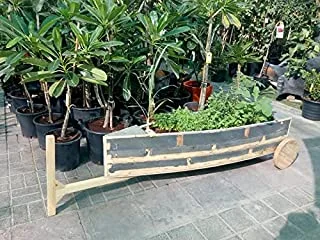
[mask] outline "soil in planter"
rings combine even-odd
[[[20,109],[19,110],[20,113],[27,114],[31,114],[32,112],[30,107],[26,106]],[[33,113],[37,113],[42,112],[46,110],[46,108],[47,107],[43,106],[40,108],[36,108],[35,106],[34,111]]]
[[[63,116],[61,116],[53,115],[52,118],[53,123],[62,123],[64,120]],[[49,121],[49,116],[42,116],[39,120],[38,122],[42,124],[50,124]]]
[[[125,128],[125,125],[122,123],[116,123],[116,126],[111,129],[109,127],[103,128],[104,122],[104,118],[100,118],[102,119],[98,119],[89,123],[88,122],[88,126],[89,130],[96,132],[103,133],[109,133],[121,130]]]
[[[64,138],[61,138],[61,130],[57,130],[52,132],[52,133],[55,137],[56,141],[56,143],[63,143],[70,142],[79,137],[80,135],[80,134],[77,130],[73,129],[67,129],[66,134]]]

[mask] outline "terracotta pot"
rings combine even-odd
[[[184,88],[192,94],[192,101],[195,102],[199,102],[200,99],[201,87],[200,88],[201,83],[197,81],[194,80],[190,80],[183,83]],[[213,91],[213,86],[209,83],[207,83],[208,85],[206,89],[206,101],[207,101],[209,97],[210,97]]]

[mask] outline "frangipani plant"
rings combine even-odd
[[[185,53],[181,46],[182,42],[176,42],[176,37],[181,34],[189,31],[191,27],[185,26],[178,26],[176,21],[179,16],[165,12],[160,17],[156,11],[152,11],[150,15],[138,13],[137,18],[141,24],[137,27],[140,32],[140,37],[142,41],[145,41],[148,53],[147,58],[147,65],[149,66],[148,85],[148,97],[149,103],[147,121],[149,127],[150,120],[152,120],[156,109],[154,98],[155,78],[155,74],[162,62],[164,62],[174,74],[178,77],[180,72],[182,71],[179,65],[173,60]]]
[[[188,2],[192,8],[195,4],[199,15],[206,19],[208,28],[207,29],[207,38],[205,44],[201,42],[201,40],[194,35],[198,43],[202,46],[202,50],[204,53],[205,58],[205,62],[203,67],[202,80],[200,99],[199,105],[199,109],[203,109],[205,105],[206,89],[208,81],[208,77],[209,67],[212,61],[212,54],[211,49],[214,38],[215,32],[219,29],[221,25],[226,28],[228,28],[232,25],[240,29],[241,24],[237,16],[243,9],[242,8],[239,1],[229,0],[218,0],[214,1],[210,0],[197,0],[195,1],[188,1]],[[214,29],[217,18],[219,22]]]

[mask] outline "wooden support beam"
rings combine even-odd
[[[247,154],[240,155],[236,157],[234,157],[218,160],[204,162],[196,163],[192,163],[190,158],[187,165],[160,167],[146,168],[140,169],[120,170],[110,174],[111,177],[127,177],[127,178],[140,176],[153,175],[173,173],[204,169],[214,167],[221,166],[248,160],[264,156],[274,153],[276,147],[271,147],[260,151]]]
[[[56,190],[56,186],[55,169],[56,171],[55,164],[55,137],[52,135],[48,135],[50,136],[46,136],[46,162],[47,182],[47,214],[48,216],[52,216],[56,214],[56,207],[57,201]]]
[[[285,137],[280,137],[272,139],[267,140],[263,137],[261,141],[245,144],[219,149],[212,148],[214,149],[207,151],[183,152],[184,153],[165,154],[151,156],[137,157],[116,158],[112,158],[112,163],[114,164],[127,163],[138,163],[154,161],[166,161],[177,160],[186,158],[203,157],[207,157],[207,156],[220,154],[239,151],[248,149],[252,149],[263,146],[273,144],[280,143],[283,139],[284,141]]]
[[[104,177],[99,177],[91,179],[81,181],[64,185],[64,187],[57,190],[58,195],[61,196],[72,193],[88,189],[106,185],[125,181],[129,179],[130,178],[118,178],[108,177],[102,176]]]

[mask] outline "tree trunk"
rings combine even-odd
[[[50,97],[49,93],[48,86],[47,82],[44,82],[40,81],[45,97],[45,99],[48,110],[49,123],[53,124],[52,113],[51,104]]]
[[[206,44],[206,50],[205,48],[206,53],[205,54],[206,58],[205,62],[206,61],[203,68],[203,75],[202,80],[200,97],[199,104],[199,109],[201,110],[204,108],[206,99],[206,91],[208,80],[209,65],[211,61],[209,61],[208,56],[210,54],[211,46],[211,42],[213,30],[213,23],[214,22],[210,21],[208,29],[208,32]]]
[[[240,78],[241,74],[241,66],[239,63],[237,66],[237,79],[236,77],[237,88],[241,87],[240,86],[240,80],[241,76]]]
[[[31,112],[34,113],[34,104],[31,96],[29,92],[25,83],[22,83],[22,84],[24,88],[25,93],[28,99],[30,106]]]
[[[71,108],[71,89],[69,85],[67,85],[66,101],[66,105],[67,111],[65,116],[64,121],[61,132],[61,137],[62,139],[65,138],[69,120]]]

